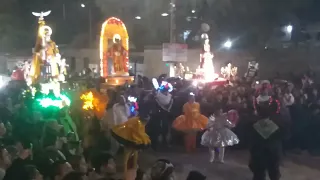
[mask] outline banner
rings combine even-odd
[[[187,44],[169,43],[164,43],[162,52],[163,56],[162,60],[165,62],[186,62],[188,58],[188,48]]]

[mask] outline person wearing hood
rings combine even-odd
[[[151,147],[156,151],[159,147],[159,141],[161,141],[165,147],[166,145],[167,147],[168,143],[169,134],[171,119],[171,114],[172,116],[171,110],[173,103],[173,97],[170,92],[172,92],[173,88],[173,86],[169,83],[165,81],[162,81],[159,85],[158,80],[154,79],[153,78],[152,82],[154,86],[153,97],[154,100],[152,104],[154,105],[151,110],[150,120],[147,125],[147,132],[150,137],[152,142]]]
[[[253,173],[253,180],[266,180],[266,171],[268,172],[270,180],[279,180],[281,175],[280,172],[280,163],[282,152],[282,142],[284,138],[286,133],[285,128],[286,130],[285,124],[281,117],[279,106],[278,102],[269,97],[270,98],[261,98],[256,101],[255,107],[257,114],[257,121],[254,122],[252,126],[252,132],[250,135],[251,139],[250,158],[249,167]]]

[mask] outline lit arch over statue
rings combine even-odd
[[[129,38],[127,30],[125,25],[120,19],[113,17],[109,18],[103,23],[101,31],[100,40],[100,75],[105,78],[110,79],[110,77],[114,77],[129,76],[128,70],[129,64],[128,60],[129,50]],[[113,63],[112,62],[112,67],[108,67],[108,59],[111,58]],[[119,80],[115,80],[115,84],[119,84]],[[109,72],[109,68],[111,68],[111,73]]]

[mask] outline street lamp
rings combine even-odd
[[[162,13],[161,16],[165,17],[169,15],[168,13]]]
[[[232,46],[232,41],[228,40],[223,44],[224,49],[225,48],[230,49]]]
[[[291,34],[293,30],[293,26],[291,25],[289,25],[285,27],[285,31],[290,34]]]
[[[136,16],[135,19],[140,20],[142,18],[140,16]]]

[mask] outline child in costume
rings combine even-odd
[[[185,132],[184,139],[185,146],[187,153],[195,151],[196,147],[196,138],[197,132],[205,128],[208,122],[208,118],[201,114],[200,113],[200,104],[196,102],[195,103],[195,98],[193,93],[189,93],[189,101],[183,105],[183,111],[184,115],[181,115],[174,120],[173,124],[173,128],[174,128],[178,131]]]
[[[207,129],[203,135],[201,139],[201,144],[209,148],[210,158],[210,162],[214,162],[215,158],[215,154],[216,150],[218,150],[219,156],[218,158],[219,162],[224,163],[224,158],[225,148],[228,146],[232,146],[239,143],[239,140],[236,134],[235,134],[228,128],[234,127],[234,126],[227,118],[227,114],[223,114],[221,109],[219,109],[215,112],[214,116],[209,117],[209,122],[207,126]]]
[[[122,122],[112,127],[111,132],[112,136],[121,144],[124,146],[124,173],[126,176],[127,172],[128,162],[131,156],[132,156],[133,160],[133,169],[137,168],[138,164],[137,165],[138,157],[138,151],[141,149],[146,147],[150,145],[150,139],[148,135],[146,134],[145,129],[145,124],[139,119],[141,118],[137,116],[137,108],[136,103],[131,102],[127,104],[129,104],[129,113],[130,112],[127,117],[127,120],[124,119],[126,113],[128,113],[128,109],[127,108],[123,109],[123,115]],[[120,97],[124,98],[124,96]],[[124,107],[128,107],[128,106],[124,106]],[[125,100],[126,102],[126,99],[122,99]]]

